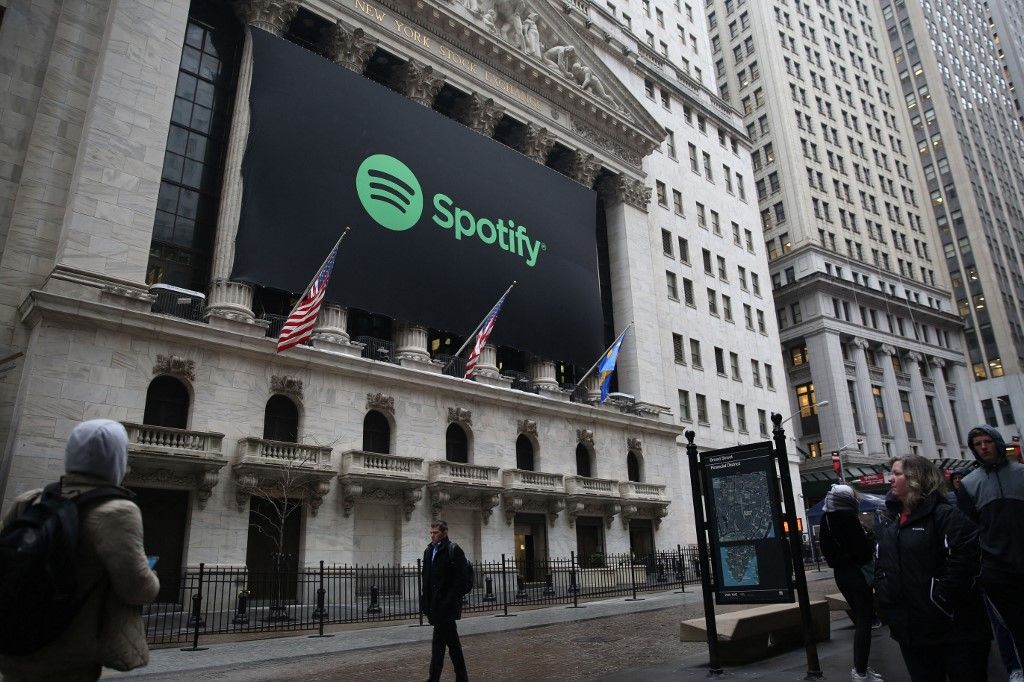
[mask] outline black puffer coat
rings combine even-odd
[[[421,611],[432,625],[461,619],[463,592],[466,581],[466,559],[463,549],[446,538],[441,543],[436,556],[432,561],[433,547],[430,543],[424,551],[422,567],[422,580]]]
[[[901,527],[898,518],[883,526],[878,535],[876,570],[876,588],[880,606],[893,638],[906,646],[921,646],[991,639],[991,631],[975,581],[980,569],[980,552],[977,527],[936,492],[921,502]]]

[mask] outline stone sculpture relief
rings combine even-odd
[[[532,11],[525,0],[460,0],[460,4],[493,35],[545,64],[550,68],[577,85],[580,89],[593,95],[615,110],[619,108],[606,85],[595,71],[579,61],[577,47],[561,41],[560,37],[553,35],[542,26],[539,13]]]

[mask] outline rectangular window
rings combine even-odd
[[[691,339],[690,342],[690,359],[692,367],[696,369],[702,369],[701,349],[699,340]]]
[[[916,430],[911,409],[910,401],[908,392],[900,390],[899,395],[903,419],[905,423],[908,436],[911,440],[917,438]]]
[[[1000,407],[1000,410],[1004,425],[1008,425],[1015,424],[1015,420],[1011,403],[1008,395],[998,396],[997,401]]]
[[[693,143],[688,143],[688,147],[691,169],[695,174],[700,172],[697,147]]]
[[[877,420],[881,434],[886,436],[890,435],[887,422],[881,388],[878,386],[872,386],[872,393]]]
[[[731,378],[738,381],[741,380],[740,373],[739,362],[739,358],[738,353],[730,352],[730,364]]]
[[[714,178],[713,174],[711,156],[706,152],[702,152],[703,160],[704,175],[709,182],[714,182]]]
[[[851,381],[848,381],[848,396],[850,403],[855,429],[858,432],[862,431],[858,407],[855,392],[855,383]]]
[[[672,336],[674,359],[675,363],[685,364],[684,348],[683,344],[684,342],[682,335],[673,333]]]
[[[751,367],[753,384],[757,387],[762,387],[760,364],[758,360],[752,358],[751,363]]]
[[[712,263],[711,254],[710,250],[706,249],[702,249],[702,254],[704,267],[704,271],[706,274],[713,275],[713,268]]]
[[[683,278],[684,302],[691,307],[695,307],[695,301],[692,281],[687,278]]]
[[[759,333],[766,334],[766,326],[764,312],[760,310],[756,311],[757,324]]]
[[[721,376],[726,376],[726,371],[724,355],[724,349],[715,346],[714,350],[717,373]]]
[[[761,409],[757,409],[758,417],[758,423],[760,436],[766,438],[768,437],[767,414],[765,410]]]
[[[667,208],[668,205],[667,200],[667,191],[665,183],[660,181],[656,181],[656,189],[657,201],[660,206]]]
[[[718,274],[719,279],[723,281],[728,281],[727,271],[725,258],[721,256],[717,256]]]
[[[698,393],[696,397],[697,415],[698,423],[705,425],[709,425],[708,417],[706,396]]]
[[[733,428],[730,404],[728,401],[722,400],[721,405],[723,425],[723,428],[727,430],[732,430]]]
[[[684,215],[683,200],[682,195],[680,191],[674,189],[672,190],[673,204],[673,208],[676,214],[680,215]]]
[[[669,299],[678,300],[677,280],[675,273],[666,270],[667,291]]]
[[[684,390],[679,390],[678,393],[679,407],[680,421],[687,422],[692,422],[690,403],[689,392]]]
[[[706,213],[704,205],[700,203],[696,204],[698,226],[704,229],[707,229],[707,224]]]
[[[930,424],[933,432],[933,436],[936,442],[943,442],[943,438],[940,432],[937,416],[935,409],[934,400],[934,396],[926,396],[926,404],[929,415]]]
[[[674,257],[673,250],[673,240],[671,232],[663,228],[661,231],[663,250],[664,255],[670,257]]]
[[[733,320],[731,304],[731,299],[729,296],[722,294],[722,311],[723,319],[728,322],[732,322]]]
[[[690,261],[688,245],[688,240],[683,237],[679,237],[677,240],[679,255],[679,260],[684,263],[689,263]]]
[[[774,390],[775,388],[772,370],[772,366],[767,363],[764,364],[766,387],[771,390]]]
[[[744,434],[748,432],[745,409],[744,405],[737,403],[736,406],[736,418],[738,431]]]
[[[709,288],[707,289],[708,309],[710,314],[714,316],[718,316],[719,315],[717,302],[717,298],[715,290]]]
[[[994,408],[993,401],[990,399],[981,400],[981,405],[984,417],[986,423],[993,426],[998,426],[998,421],[996,416],[996,412]]]

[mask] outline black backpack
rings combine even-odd
[[[99,581],[76,600],[77,586],[75,560],[81,510],[92,503],[108,499],[130,499],[134,497],[129,491],[115,487],[93,489],[76,496],[66,497],[61,494],[61,482],[46,485],[41,496],[0,532],[0,654],[18,656],[34,652],[51,642],[68,628],[84,603],[98,585]]]
[[[464,584],[462,588],[462,595],[468,595],[474,588],[474,582],[473,565],[466,557],[464,567]],[[459,547],[456,543],[450,542],[449,552],[450,564],[454,569],[455,557],[455,549]],[[463,556],[465,557],[464,551]]]

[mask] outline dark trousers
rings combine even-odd
[[[1024,586],[1015,581],[1001,581],[997,582],[984,582],[982,586],[986,597],[1001,619],[1012,639],[1018,659],[1024,664]]]
[[[468,674],[455,620],[435,624],[433,632],[432,653],[429,674],[429,680],[433,682],[439,681],[443,667],[446,646],[450,655],[455,672],[457,682],[463,682],[468,681]]]
[[[855,627],[854,642],[854,668],[860,674],[865,674],[868,664],[871,642],[871,628],[874,617],[873,600],[872,591],[865,578],[860,568],[851,566],[835,569],[834,578],[837,585],[850,607],[851,617]]]
[[[967,641],[935,646],[911,647],[900,644],[902,654],[912,682],[976,682],[987,679],[987,664],[991,641]]]

